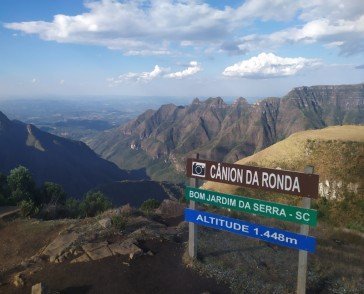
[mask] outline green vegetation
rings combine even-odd
[[[125,230],[127,223],[127,217],[123,216],[112,216],[111,220],[112,224],[112,225],[116,230],[121,231]]]
[[[318,210],[319,219],[331,224],[335,226],[343,226],[347,228],[364,232],[364,199],[359,193],[355,193],[347,191],[345,193],[345,200],[341,201],[331,201],[324,198],[320,198],[314,201],[313,202],[313,208]]]
[[[140,207],[140,210],[143,212],[148,214],[153,212],[155,209],[159,207],[160,203],[160,202],[154,199],[149,199],[145,201],[144,201]]]
[[[18,167],[11,170],[9,175],[7,178],[7,183],[9,188],[10,194],[10,199],[8,199],[12,202],[17,203],[23,200],[27,200],[31,199],[34,200],[36,190],[34,181],[31,174],[28,169],[23,166]]]
[[[42,187],[40,195],[41,197],[41,203],[50,204],[55,204],[53,205],[60,203],[64,204],[66,199],[66,194],[61,185],[55,183],[49,182],[45,182]]]
[[[94,216],[110,208],[112,203],[99,191],[89,191],[85,196],[84,201],[79,201],[73,198],[68,198],[66,193],[61,185],[51,182],[46,182],[38,189],[30,172],[25,166],[18,166],[10,171],[8,176],[0,173],[0,206],[9,205],[17,205],[21,210],[22,217],[39,217],[43,219],[52,219],[69,217],[74,218]]]
[[[39,209],[33,201],[34,200],[29,199],[27,200],[22,200],[18,205],[20,208],[21,216],[24,217],[30,217],[39,213]]]
[[[86,195],[84,200],[80,203],[80,207],[82,215],[88,217],[92,217],[112,207],[111,202],[106,198],[102,192],[98,191],[89,191]]]
[[[65,207],[68,213],[68,216],[71,218],[77,218],[81,216],[80,202],[73,198],[68,198],[65,203]]]
[[[319,216],[319,222],[324,222],[336,227],[344,227],[364,232],[364,203],[363,190],[364,182],[363,178],[364,168],[362,161],[364,153],[364,126],[353,126],[338,126],[317,130],[312,130],[295,133],[288,138],[273,145],[251,156],[245,158],[237,162],[238,164],[259,166],[299,171],[303,172],[305,165],[314,165],[316,174],[320,175],[321,191],[325,194],[316,200],[312,200],[312,207],[318,210]],[[292,205],[300,205],[300,197],[295,197],[265,192],[260,190],[243,188],[215,183],[206,183],[204,188],[232,194],[237,194]]]

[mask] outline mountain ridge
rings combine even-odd
[[[155,179],[163,179],[154,175],[156,168],[162,162],[172,170],[182,173],[184,169],[184,159],[198,152],[204,158],[221,161],[233,162],[241,158],[248,156],[281,140],[296,132],[311,129],[319,129],[330,125],[351,124],[364,124],[364,84],[351,85],[299,87],[293,89],[286,95],[281,98],[269,97],[250,105],[243,97],[237,99],[230,105],[226,104],[221,97],[212,98],[202,101],[197,98],[188,106],[177,106],[173,104],[162,105],[158,110],[150,110],[124,125],[101,134],[88,143],[90,147],[103,157],[126,169],[146,167],[151,177]],[[129,157],[135,155],[139,156],[140,160],[131,161]]]
[[[26,124],[16,120],[11,121],[0,110],[0,172],[8,173],[13,168],[19,165],[23,165],[31,171],[37,184],[41,184],[45,181],[52,181],[62,185],[66,192],[77,198],[81,198],[83,193],[100,184],[114,181],[139,179],[136,174],[127,172],[119,169],[116,165],[101,158],[84,143],[80,141],[76,141],[56,136],[43,131],[31,124]]]

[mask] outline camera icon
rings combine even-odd
[[[197,162],[192,162],[192,176],[195,176],[204,178],[205,176],[205,171],[206,165],[205,163]]]

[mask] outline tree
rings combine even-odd
[[[41,190],[41,201],[39,201],[43,204],[52,204],[50,205],[64,204],[66,199],[66,194],[61,185],[51,182],[44,182],[43,186]]]
[[[22,200],[34,199],[35,193],[35,183],[30,172],[26,167],[22,166],[18,166],[18,167],[11,170],[9,176],[7,177],[7,181],[10,192],[10,196],[15,202],[19,202]]]
[[[110,202],[104,195],[101,191],[94,191],[90,190],[92,191],[87,192],[85,199],[81,202],[80,207],[83,214],[88,217],[92,217],[112,207]]]

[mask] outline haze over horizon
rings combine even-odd
[[[50,1],[4,0],[0,5],[0,30],[2,65],[0,69],[0,98],[19,97],[86,97],[102,95],[110,96],[201,97],[253,97],[282,96],[294,87],[331,84],[352,84],[364,82],[364,7],[360,0],[342,1],[268,1],[258,0],[236,1],[172,1],[166,0],[144,1],[126,1],[104,0],[83,1],[79,0]]]

